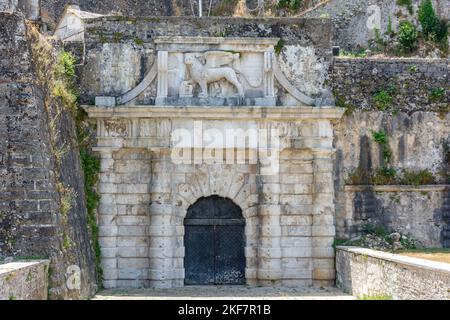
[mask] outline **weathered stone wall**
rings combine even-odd
[[[354,50],[362,48],[366,48],[375,40],[375,28],[380,29],[380,34],[384,34],[388,30],[389,17],[391,18],[393,29],[396,31],[401,20],[409,20],[417,25],[417,10],[421,0],[412,0],[413,10],[413,15],[410,14],[407,6],[397,4],[397,1],[389,0],[330,0],[323,2],[312,10],[306,12],[301,16],[308,17],[329,17],[333,22],[334,27],[333,38],[333,44],[341,47],[347,50]],[[433,3],[437,13],[442,18],[447,20],[450,16],[450,3],[446,0],[434,0]]]
[[[49,260],[42,260],[40,261],[25,261],[0,264],[0,300],[46,300],[48,297],[48,276]]]
[[[94,270],[93,253],[87,228],[83,178],[83,173],[80,167],[79,152],[75,142],[75,128],[71,116],[66,112],[60,110],[56,121],[50,121],[49,113],[55,114],[61,107],[56,100],[47,100],[48,94],[53,90],[43,78],[39,79],[38,74],[50,75],[54,63],[52,47],[29,25],[18,15],[1,13],[0,18],[0,54],[3,58],[0,65],[0,130],[2,139],[0,145],[0,257],[28,257],[35,256],[51,258],[50,298],[76,298],[87,297],[93,293],[96,285]],[[55,151],[51,147],[51,137],[50,122],[57,132],[58,146],[68,148],[57,166]],[[72,275],[70,266],[74,266],[81,271],[80,288],[70,291],[65,282]],[[71,199],[69,209],[63,216],[61,186],[77,195]],[[50,64],[41,64],[43,56],[48,60]]]
[[[447,59],[371,59],[335,58],[333,70],[333,92],[337,101],[337,105],[351,109],[398,111],[410,112],[417,111],[437,111],[442,110],[446,112],[450,106],[450,68]],[[384,103],[377,101],[377,95],[381,91],[385,91],[391,100]]]
[[[332,59],[331,53],[330,22],[319,19],[262,19],[216,18],[166,17],[138,18],[111,17],[84,20],[86,30],[85,37],[86,46],[85,63],[81,70],[80,78],[81,96],[84,103],[93,104],[95,96],[117,96],[125,93],[132,89],[144,78],[155,60],[155,49],[154,38],[158,36],[252,37],[278,37],[284,40],[277,59],[280,67],[292,85],[304,94],[317,98],[329,99],[332,95],[328,84]],[[134,104],[154,104],[156,86],[154,82],[143,94],[137,98]]]
[[[0,3],[0,12],[15,12],[17,11],[18,1],[19,0],[1,0]]]
[[[55,26],[61,17],[65,6],[69,4],[75,4],[80,6],[81,10],[97,13],[106,14],[114,14],[128,16],[198,16],[199,11],[198,6],[198,1],[180,0],[121,0],[117,1],[106,0],[102,1],[84,0],[40,0],[43,21],[51,27]],[[203,16],[231,16],[235,15],[240,16],[255,16],[259,15],[272,16],[294,16],[302,11],[315,5],[322,1],[318,0],[309,0],[301,1],[298,8],[294,9],[277,7],[276,2],[265,0],[264,10],[257,9],[258,0],[203,0]]]
[[[429,186],[345,186],[345,217],[340,217],[337,224],[338,231],[343,232],[347,231],[351,234],[356,234],[362,230],[365,224],[382,225],[388,230],[394,230],[404,234],[412,235],[422,245],[428,247],[450,247],[450,195],[448,186],[442,185]]]
[[[356,111],[349,115],[344,117],[336,127],[335,146],[337,150],[335,168],[335,177],[337,210],[336,219],[338,237],[350,237],[355,235],[360,231],[363,224],[370,222],[379,222],[386,227],[398,228],[420,239],[427,245],[433,246],[447,245],[442,237],[440,242],[437,237],[441,237],[448,222],[448,214],[450,210],[447,204],[447,191],[427,192],[426,196],[419,191],[415,192],[387,191],[380,193],[370,189],[363,192],[358,192],[356,197],[349,196],[353,194],[344,187],[349,184],[367,184],[367,181],[351,181],[350,177],[360,167],[363,173],[373,172],[384,165],[394,168],[399,175],[404,170],[411,172],[426,170],[433,174],[435,183],[445,184],[448,180],[448,166],[447,145],[450,132],[448,130],[450,118],[447,114],[443,119],[440,114],[429,112],[415,112],[410,115],[400,112],[394,115],[378,111],[367,112],[363,111]],[[392,154],[389,165],[385,163],[382,147],[373,140],[373,132],[384,130],[388,138],[388,146]],[[425,226],[435,224],[439,230],[429,230],[428,241],[424,233]],[[411,227],[408,231],[407,226],[416,220],[415,224],[418,229]],[[420,219],[421,224],[416,225]],[[433,208],[431,212],[427,208]],[[405,208],[414,209],[410,211]]]
[[[419,259],[382,252],[368,249],[345,247],[337,247],[336,254],[337,286],[357,297],[389,297],[395,300],[450,300],[450,268],[448,264]]]
[[[398,228],[407,232],[406,226],[399,223],[404,212],[401,206],[386,203],[387,199],[396,199],[400,196],[394,192],[385,192],[382,196],[373,192],[360,192],[349,205],[349,195],[343,186],[356,183],[349,178],[359,167],[364,173],[373,172],[384,166],[393,167],[399,174],[403,170],[411,172],[422,170],[427,170],[434,175],[434,182],[444,184],[448,182],[448,156],[449,120],[447,112],[450,105],[449,69],[447,60],[410,59],[365,59],[335,58],[333,73],[333,90],[337,105],[346,108],[347,114],[336,127],[335,146],[337,150],[336,171],[335,169],[337,196],[337,232],[340,237],[354,236],[369,219],[388,227]],[[422,222],[434,223],[440,227],[438,233],[440,237],[448,222],[445,217],[449,209],[445,204],[446,192],[428,198],[428,206],[443,214],[428,214],[422,211],[425,205],[423,197],[415,197],[409,193],[402,194],[399,198],[410,199],[412,209],[409,220],[422,216]],[[418,236],[427,246],[448,245],[443,237],[440,242],[431,229],[427,240],[422,231],[413,228],[409,230],[412,236]],[[373,140],[373,132],[385,131],[388,141],[387,148],[392,152],[388,164],[383,154],[383,147]],[[360,181],[356,184],[367,184],[369,181]],[[379,99],[381,91],[386,99]]]

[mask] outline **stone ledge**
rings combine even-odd
[[[388,261],[410,266],[417,268],[426,269],[432,271],[448,273],[450,276],[450,264],[446,263],[437,262],[429,260],[404,256],[396,254],[364,248],[359,247],[337,246],[335,250],[340,250],[360,255],[367,256]]]
[[[443,63],[447,64],[448,63],[448,59],[444,58],[408,58],[404,57],[386,58],[373,58],[369,57],[363,58],[341,57],[335,57],[335,60],[341,62],[368,62],[395,63]]]
[[[450,185],[436,184],[438,185],[421,185],[417,186],[411,185],[345,185],[345,192],[362,192],[366,191],[383,192],[420,192],[443,191],[450,191]]]
[[[336,282],[338,287],[348,292],[357,297],[374,297],[379,296],[387,299],[400,300],[450,300],[450,264],[442,263],[416,258],[409,257],[357,247],[348,247],[338,246],[336,250],[336,267],[337,273]]]
[[[35,260],[33,261],[19,261],[0,265],[0,300],[47,300],[48,276],[49,260]]]
[[[241,106],[237,107],[190,106],[185,106],[181,107],[175,106],[132,106],[110,107],[99,107],[87,105],[81,106],[88,114],[90,118],[180,118],[185,119],[190,118],[194,119],[229,120],[254,120],[259,119],[282,120],[306,120],[329,119],[340,119],[344,113],[344,109],[335,107],[305,107],[301,106],[295,107],[273,107],[257,106],[245,107]]]

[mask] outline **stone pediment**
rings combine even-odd
[[[103,106],[111,106],[125,104],[135,98],[156,80],[156,87],[155,105],[162,106],[277,106],[277,93],[280,89],[295,98],[301,106],[315,106],[315,100],[303,94],[290,84],[278,66],[275,54],[275,47],[280,40],[279,38],[247,38],[203,37],[170,37],[164,36],[154,38],[156,50],[156,60],[153,66],[141,83],[135,88],[119,97],[96,97],[96,105]]]

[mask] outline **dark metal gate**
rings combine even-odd
[[[184,261],[186,285],[224,285],[245,284],[245,222],[243,218],[241,209],[229,199],[216,196],[209,197],[200,199],[188,209],[187,215],[184,221],[185,229],[184,243],[185,247],[185,256]]]

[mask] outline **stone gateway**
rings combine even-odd
[[[156,38],[155,66],[131,92],[136,97],[156,83],[155,105],[117,105],[125,100],[119,97],[97,96],[95,106],[84,106],[89,116],[97,121],[97,145],[94,149],[101,157],[100,191],[101,201],[99,210],[104,283],[105,287],[138,286],[173,287],[196,284],[209,285],[234,284],[292,286],[317,284],[332,285],[335,279],[333,242],[335,233],[334,221],[333,150],[333,122],[342,116],[343,110],[334,107],[307,105],[305,101],[315,103],[313,99],[293,87],[276,60],[274,48],[280,38],[236,38],[161,36]]]

